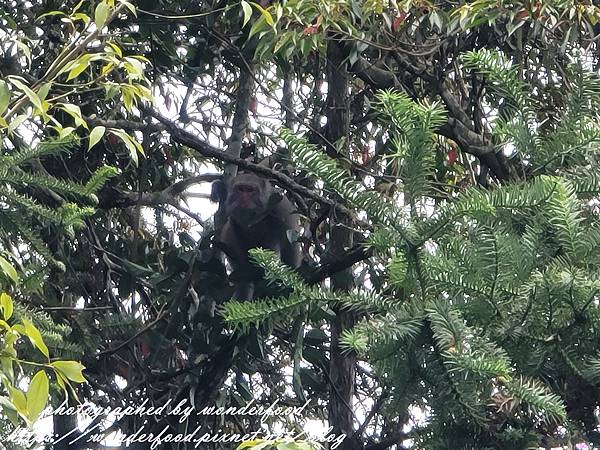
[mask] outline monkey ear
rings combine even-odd
[[[224,200],[226,195],[226,188],[224,180],[217,180],[212,183],[211,189],[210,200],[215,203],[220,202]]]

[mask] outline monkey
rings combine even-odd
[[[253,173],[241,172],[227,183],[222,180],[215,181],[212,186],[211,200],[220,204],[218,214],[222,214],[218,224],[215,216],[215,245],[224,252],[235,274],[242,274],[243,280],[235,282],[234,298],[241,300],[251,300],[254,295],[254,284],[260,277],[260,272],[249,259],[248,250],[258,247],[271,250],[278,254],[283,263],[294,269],[300,268],[302,257],[298,242],[291,242],[288,237],[289,231],[300,231],[300,220],[291,201],[275,190],[270,181]]]

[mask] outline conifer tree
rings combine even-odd
[[[387,418],[398,418],[412,411],[419,420],[404,435],[420,449],[522,449],[562,442],[595,441],[594,400],[585,398],[589,388],[600,381],[600,367],[598,319],[599,221],[596,197],[600,189],[599,179],[591,170],[597,162],[600,127],[596,113],[600,98],[600,81],[576,64],[570,67],[575,82],[564,95],[564,107],[553,123],[537,124],[536,108],[528,94],[529,86],[520,79],[520,70],[498,54],[486,50],[464,54],[464,65],[482,74],[487,82],[487,100],[495,113],[493,132],[498,152],[511,152],[511,157],[524,161],[525,173],[515,175],[511,181],[487,188],[473,187],[448,193],[441,201],[436,195],[432,160],[437,128],[445,117],[438,103],[416,103],[403,94],[392,91],[379,92],[376,107],[393,149],[389,163],[395,164],[403,195],[389,199],[356,179],[304,139],[285,129],[280,134],[298,165],[340,195],[356,211],[355,222],[370,234],[366,244],[372,252],[370,279],[351,293],[341,295],[321,286],[311,286],[265,251],[255,250],[252,256],[265,270],[270,281],[292,287],[290,296],[247,303],[229,302],[222,311],[226,320],[241,329],[264,322],[288,323],[303,310],[309,327],[320,325],[319,307],[338,303],[360,313],[363,319],[343,337],[348,350],[356,352],[375,370],[387,394],[383,411]]]

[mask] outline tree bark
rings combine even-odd
[[[331,322],[330,371],[331,390],[328,411],[329,425],[333,427],[332,434],[345,434],[346,438],[340,448],[344,450],[355,450],[363,447],[354,439],[353,416],[353,402],[355,386],[355,371],[356,357],[352,354],[343,354],[340,345],[340,338],[343,331],[353,326],[355,322],[355,314],[336,308],[336,318]],[[327,104],[327,140],[333,144],[343,138],[348,145],[350,104],[349,99],[349,76],[346,65],[346,57],[342,44],[338,41],[333,39],[329,41],[327,53],[327,81],[328,85]],[[349,216],[339,215],[337,222],[331,226],[329,249],[334,258],[345,253],[353,244],[351,228],[347,226],[350,221]],[[351,267],[332,275],[331,281],[333,290],[347,292],[353,287],[354,281]]]

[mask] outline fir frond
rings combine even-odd
[[[539,382],[528,378],[520,377],[507,382],[506,386],[510,393],[524,402],[530,416],[543,422],[548,423],[561,423],[567,418],[564,404],[556,394],[550,393],[546,387]]]
[[[23,210],[28,212],[29,215],[34,214],[38,217],[57,226],[61,226],[63,218],[60,213],[53,209],[45,207],[26,195],[20,194],[12,190],[6,190],[0,193],[0,198],[3,198],[8,204],[12,205],[16,204]]]
[[[391,227],[402,232],[403,224],[407,224],[407,219],[403,211],[390,201],[384,198],[375,191],[366,190],[363,185],[351,179],[346,170],[339,168],[335,161],[322,153],[317,147],[298,137],[289,130],[283,128],[280,135],[289,148],[294,162],[305,169],[311,174],[321,179],[341,196],[355,207],[365,211],[374,222]]]
[[[114,167],[110,166],[103,166],[95,171],[86,183],[84,188],[86,195],[90,195],[95,193],[103,187],[110,179],[114,177],[118,174],[118,170]]]
[[[568,181],[560,179],[556,179],[553,193],[548,202],[547,208],[544,209],[548,221],[552,227],[563,250],[567,255],[574,256],[578,249],[578,240],[581,233],[580,224],[582,220],[580,213],[579,202],[574,188]]]
[[[226,322],[236,328],[245,332],[253,325],[258,325],[269,319],[274,320],[281,320],[285,318],[290,318],[294,312],[305,306],[309,300],[302,294],[293,293],[286,297],[258,300],[250,302],[244,301],[231,300],[225,303],[220,310],[220,314]]]
[[[415,337],[421,329],[423,323],[420,317],[405,313],[404,314],[390,313],[367,320],[363,320],[349,330],[345,330],[342,336],[341,341],[343,345],[356,351],[361,354],[365,354],[373,348]]]
[[[534,131],[536,113],[530,94],[530,88],[522,79],[520,75],[521,69],[507,60],[502,53],[484,49],[468,52],[462,58],[466,68],[476,71],[483,75],[490,84],[490,88],[487,93],[493,105],[498,107],[500,115],[493,130],[502,142],[509,140],[513,143],[519,152],[527,154],[535,151],[539,146],[538,138]]]
[[[302,280],[294,270],[283,264],[273,251],[257,248],[251,249],[249,253],[252,260],[258,265],[264,269],[266,278],[273,282],[280,282],[285,286],[296,290],[303,289],[305,286]]]
[[[45,156],[58,154],[62,152],[67,152],[73,149],[77,145],[77,141],[75,137],[71,137],[60,140],[49,140],[42,142],[35,146],[25,146],[17,151],[12,152],[10,155],[4,155],[0,156],[0,172],[5,171],[22,164],[29,160]]]
[[[374,109],[379,111],[385,121],[393,126],[389,129],[392,144],[396,154],[386,155],[386,158],[394,160],[399,168],[398,173],[403,183],[404,193],[407,197],[408,203],[412,204],[430,191],[430,182],[433,176],[436,137],[434,131],[445,121],[445,112],[439,103],[418,103],[411,100],[405,93],[396,91],[381,91],[376,94],[376,100],[372,105]]]

